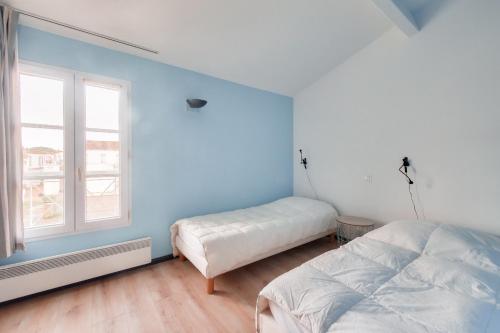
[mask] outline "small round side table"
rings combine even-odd
[[[361,236],[370,231],[374,229],[375,221],[368,219],[359,217],[347,216],[340,216],[336,218],[337,224],[337,240],[339,244],[343,244],[357,237]]]

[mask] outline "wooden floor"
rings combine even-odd
[[[327,237],[310,243],[225,274],[215,280],[216,292],[212,295],[207,295],[205,291],[206,286],[204,277],[187,261],[173,260],[118,274],[74,287],[0,306],[0,332],[72,332],[251,332],[255,332],[254,323],[255,303],[257,294],[266,284],[279,275],[318,255],[336,247],[336,243],[331,242]]]

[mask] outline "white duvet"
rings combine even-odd
[[[261,258],[267,254],[279,252],[278,250],[314,236],[333,232],[336,226],[335,219],[337,214],[334,208],[326,202],[300,197],[288,197],[264,205],[221,213],[182,219],[171,226],[171,233],[174,257],[178,255],[179,251],[176,245],[178,235],[193,253],[207,261],[202,273],[208,278],[213,277]]]
[[[352,241],[343,247],[326,253],[275,279],[262,290],[257,300],[257,314],[267,308],[270,302],[274,303],[306,332],[500,332],[500,238],[487,234],[453,226],[413,221],[401,221],[389,224]]]

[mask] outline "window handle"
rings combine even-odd
[[[81,183],[82,179],[82,175],[81,168],[79,168],[77,169],[78,175],[78,179]]]

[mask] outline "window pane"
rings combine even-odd
[[[86,96],[85,100],[86,110],[86,128],[119,130],[119,103],[120,91],[113,89],[94,86],[90,84],[85,84],[85,90]]]
[[[26,123],[53,125],[63,126],[63,100],[64,86],[63,81],[55,79],[28,75],[20,74],[21,118],[21,122]]]
[[[63,134],[63,130],[54,129],[32,128],[23,127],[22,132],[23,162],[23,170],[25,175],[36,173],[62,173],[64,169],[64,158],[63,147],[64,143]]]
[[[120,217],[120,198],[119,177],[90,177],[86,179],[86,221],[93,220],[115,218]]]
[[[107,133],[86,131],[86,168],[87,174],[92,174],[92,172],[111,172],[118,173],[119,171],[120,152],[119,137],[119,133]]]
[[[23,180],[23,219],[25,228],[30,228],[46,226],[61,225],[64,223],[64,181],[60,179],[45,179],[41,180]]]

